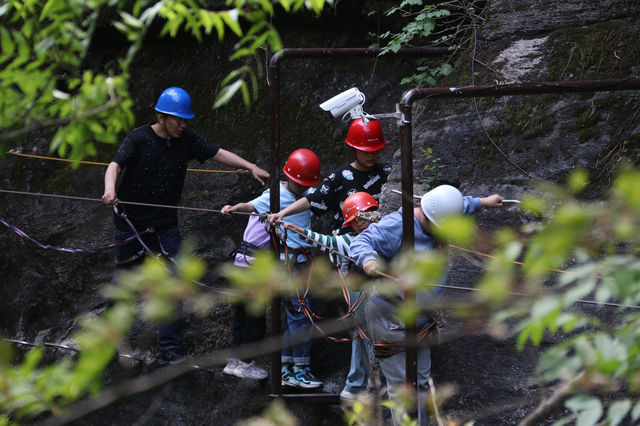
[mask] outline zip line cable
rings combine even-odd
[[[63,158],[46,156],[31,154],[25,154],[17,150],[12,149],[12,150],[5,152],[8,154],[21,157],[66,162],[84,164],[91,165],[108,166],[110,163],[99,162],[95,162],[82,160],[74,160]],[[250,173],[249,170],[244,169],[230,170],[218,170],[200,169],[196,169],[188,168],[187,172],[220,173],[247,175]]]

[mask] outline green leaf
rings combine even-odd
[[[576,426],[593,426],[597,424],[599,420],[603,413],[603,409],[599,400],[596,400],[597,402],[596,406],[592,408],[582,411],[579,414],[576,422]]]
[[[236,80],[236,81],[224,87],[217,96],[214,104],[214,108],[217,108],[228,103],[235,94],[242,86],[242,80]]]
[[[224,12],[220,13],[220,16],[224,22],[238,37],[242,37],[242,30],[238,22],[238,14],[237,10],[232,10],[228,12]]]
[[[575,194],[577,194],[583,190],[587,185],[589,180],[588,173],[583,169],[574,169],[568,177],[567,183],[570,191]]]
[[[633,408],[631,412],[631,417],[634,422],[640,419],[640,402],[638,402]]]
[[[613,402],[609,407],[607,415],[607,418],[611,426],[617,426],[625,417],[631,408],[631,401],[628,399],[624,399]]]
[[[471,243],[475,230],[475,221],[470,216],[462,215],[456,215],[452,216],[446,217],[439,221],[439,227],[432,226],[433,233],[442,241],[447,241],[464,246],[468,245]]]

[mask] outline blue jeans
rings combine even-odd
[[[345,389],[351,392],[360,392],[365,391],[368,385],[369,373],[369,359],[371,351],[371,346],[367,341],[360,337],[360,333],[357,327],[354,331],[351,349],[351,354],[350,369],[348,373],[345,385]],[[354,313],[356,322],[360,327],[364,328],[367,334],[365,321],[363,321],[366,301],[358,307]],[[350,296],[353,304],[361,296],[361,292],[355,291],[350,291]]]
[[[291,306],[285,303],[286,320],[285,329],[283,335],[283,348],[281,358],[281,363],[292,363],[299,366],[306,365],[310,365],[311,359],[311,339],[312,325],[302,309],[298,312],[300,306],[300,302],[296,294],[288,296]],[[311,310],[310,297],[307,295],[304,300],[307,307]],[[297,339],[302,338],[301,342],[291,345],[293,338]]]
[[[142,235],[142,239],[149,249],[155,253],[165,253],[172,258],[176,257],[181,245],[181,238],[178,226],[173,226],[165,228],[156,229],[154,233]],[[183,354],[182,341],[182,337],[185,324],[184,318],[180,318],[172,322],[160,325],[158,332],[158,343],[160,352],[171,351]],[[112,282],[117,282],[118,270],[124,270],[133,268],[142,264],[146,254],[142,246],[136,238],[125,245],[116,248],[116,270]],[[121,242],[134,235],[132,231],[123,231],[116,228],[115,237],[115,242]]]

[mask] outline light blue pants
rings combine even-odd
[[[346,379],[345,388],[347,391],[355,393],[366,391],[368,384],[370,367],[369,362],[371,351],[371,345],[361,337],[357,327],[353,334],[353,338],[351,348],[351,354],[350,369]],[[366,334],[365,307],[366,301],[355,310],[354,314],[357,325],[363,328]],[[356,303],[362,292],[354,291],[350,291],[350,295],[352,303]]]
[[[380,305],[370,298],[366,305],[366,315],[369,334],[374,344],[402,344],[405,340],[405,325],[394,317],[392,311]],[[428,380],[430,376],[431,360],[429,347],[423,345],[417,347],[417,386],[418,390],[417,425],[424,426],[428,425],[428,415],[424,401],[428,387]],[[405,352],[400,352],[380,359],[380,367],[386,380],[390,401],[398,402],[398,389],[406,384]],[[399,426],[400,422],[395,411],[391,410],[393,424]]]

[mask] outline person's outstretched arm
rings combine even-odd
[[[268,220],[273,226],[277,221],[282,221],[284,217],[299,213],[306,210],[310,208],[310,204],[306,197],[302,197],[279,212],[268,215]]]
[[[503,206],[502,201],[504,197],[498,194],[492,194],[492,195],[482,198],[480,198],[481,203],[483,207],[494,208]]]
[[[249,202],[244,203],[239,203],[233,206],[229,205],[225,205],[221,210],[221,213],[228,216],[235,212],[239,212],[252,213],[256,211],[256,210],[253,204]]]
[[[264,181],[270,177],[269,173],[256,165],[246,160],[238,155],[226,150],[220,148],[216,154],[212,159],[213,160],[231,167],[246,169],[250,171],[253,177],[263,185],[264,185]]]

